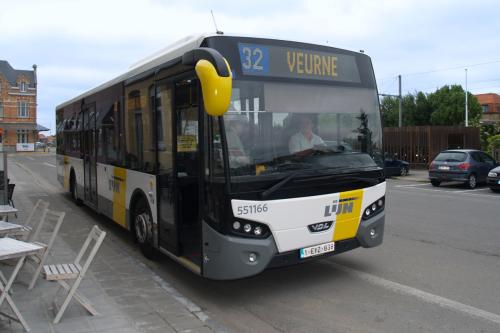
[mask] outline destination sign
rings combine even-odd
[[[241,43],[238,44],[241,66],[243,75],[262,76],[286,78],[319,80],[356,83],[361,83],[360,76],[355,57],[352,55],[328,53],[319,51],[277,46]]]

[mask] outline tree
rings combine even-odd
[[[397,127],[398,125],[399,102],[398,98],[394,97],[387,96],[382,99],[380,105],[382,117],[382,121],[383,127]]]
[[[436,92],[429,94],[428,98],[430,105],[433,110],[431,117],[431,121],[432,125],[465,125],[465,111],[464,107],[465,97],[465,93],[460,85],[452,85],[450,86],[445,86],[437,90]],[[472,122],[478,121],[481,116],[481,107],[476,97],[469,93],[468,95],[469,105],[469,120]]]
[[[494,136],[500,136],[500,126],[493,124],[482,124],[478,125],[480,128],[480,133],[481,149],[485,151],[489,149],[489,139]]]
[[[417,92],[415,102],[415,107],[414,126],[425,126],[431,124],[431,117],[433,109],[428,99],[427,95],[422,92]]]
[[[403,95],[402,106],[402,125],[405,126],[413,126],[415,118],[416,110],[415,98],[412,94],[408,94],[404,96]]]
[[[491,153],[493,153],[495,149],[500,149],[500,134],[496,134],[498,135],[494,135],[489,138],[488,139],[488,146],[487,151]]]

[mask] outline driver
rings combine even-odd
[[[321,137],[313,133],[313,122],[309,116],[304,115],[300,117],[300,131],[292,136],[289,141],[289,150],[291,154],[294,154],[309,151],[316,146],[325,146],[325,144]]]

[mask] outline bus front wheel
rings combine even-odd
[[[72,200],[78,205],[82,205],[82,200],[78,199],[76,191],[77,191],[77,185],[75,173],[72,171],[70,175],[70,192]]]
[[[135,206],[133,215],[134,229],[135,238],[143,255],[149,259],[156,259],[157,252],[152,244],[153,238],[153,226],[151,214],[147,205],[144,200],[145,199],[140,199]]]

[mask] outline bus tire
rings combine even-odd
[[[133,224],[133,230],[135,238],[138,244],[142,254],[147,258],[153,260],[157,258],[157,251],[152,244],[153,240],[153,224],[151,215],[150,210],[144,198],[139,198],[135,204],[133,210],[132,218]]]
[[[70,176],[70,192],[72,200],[78,205],[82,205],[82,201],[81,200],[77,198],[77,186],[76,177],[74,171],[75,170],[72,170]]]

